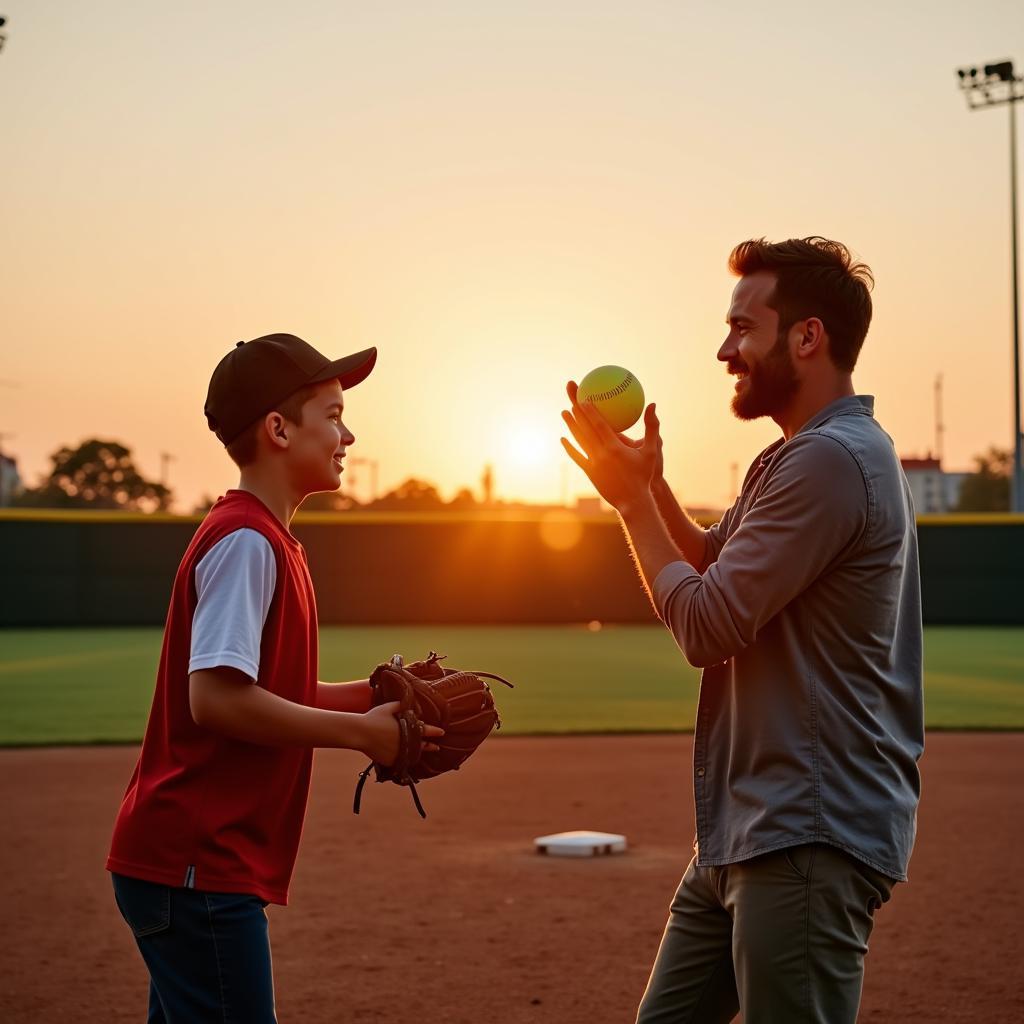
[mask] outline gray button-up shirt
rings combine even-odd
[[[736,503],[705,535],[704,566],[674,561],[660,572],[653,586],[656,606],[690,664],[703,667],[694,741],[694,775],[698,864],[722,865],[800,843],[824,842],[844,850],[892,878],[904,880],[915,834],[920,781],[917,763],[923,750],[922,627],[915,517],[909,489],[891,440],[873,418],[873,397],[857,395],[832,402],[788,441],[772,443],[751,465]]]

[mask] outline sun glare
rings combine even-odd
[[[563,462],[567,462],[559,442],[561,424],[557,420],[553,425],[545,420],[544,416],[530,409],[522,408],[495,424],[494,445],[493,449],[496,481],[496,493],[506,500],[537,502],[556,502],[562,488]]]
[[[505,433],[503,439],[504,453],[509,462],[521,467],[535,467],[548,460],[551,453],[551,437],[547,435],[536,425],[520,423],[510,427]]]

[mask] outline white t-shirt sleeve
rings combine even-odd
[[[275,591],[277,569],[273,550],[268,540],[257,530],[243,528],[229,534],[216,543],[195,566],[195,583],[198,600],[192,626],[189,672],[225,666],[240,670],[254,680],[258,678],[262,632]]]

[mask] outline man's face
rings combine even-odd
[[[776,276],[769,272],[759,272],[740,279],[735,288],[727,318],[729,332],[716,357],[727,364],[728,373],[738,375],[731,406],[734,413],[739,419],[750,420],[765,416],[775,416],[785,409],[798,391],[800,382],[789,350],[788,329],[780,331],[778,313],[768,305],[775,286]]]
[[[303,405],[301,425],[289,423],[287,427],[289,439],[289,463],[295,488],[303,493],[337,490],[340,484],[343,461],[347,447],[356,440],[342,421],[344,405],[343,389],[337,379],[318,386],[316,394]]]

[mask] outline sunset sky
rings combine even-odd
[[[968,469],[973,453],[1011,440],[1008,109],[968,112],[954,68],[1009,57],[1024,67],[1024,6],[1018,0],[815,2],[446,2],[63,2],[6,0],[7,42],[0,56],[0,436],[28,484],[36,485],[55,449],[95,436],[127,443],[145,475],[159,477],[161,451],[174,454],[169,477],[181,511],[236,484],[238,475],[202,418],[210,371],[235,341],[275,331],[295,332],[333,358],[373,344],[381,350],[376,372],[348,396],[346,420],[358,439],[351,453],[379,460],[382,489],[413,475],[436,482],[447,498],[493,463],[499,496],[542,501],[593,493],[559,448],[565,381],[605,362],[628,366],[658,405],[666,441],[666,474],[684,504],[721,506],[731,498],[731,463],[743,467],[778,431],[770,421],[742,425],[730,415],[731,382],[715,358],[733,285],[725,260],[738,240],[823,234],[844,241],[875,270],[875,319],[854,379],[904,455],[932,447],[934,375],[945,375],[946,466]],[[368,497],[365,472],[355,493]]]

